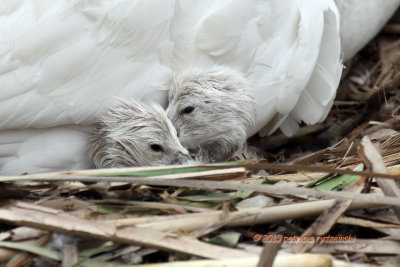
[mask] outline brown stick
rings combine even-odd
[[[380,154],[370,140],[368,136],[362,138],[361,144],[363,147],[365,158],[370,162],[368,163],[372,166],[372,170],[377,172],[384,173],[389,173]],[[400,202],[400,191],[395,181],[378,178],[375,178],[378,184],[386,196],[398,197]],[[393,206],[394,211],[400,222],[400,206]]]

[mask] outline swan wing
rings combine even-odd
[[[4,89],[0,92],[0,129],[39,128],[73,124],[90,124],[94,122],[96,112],[114,96],[124,97],[147,98],[166,104],[165,89],[158,83],[162,78],[166,68],[162,66],[157,58],[158,45],[167,38],[169,22],[173,13],[172,1],[151,0],[147,1],[42,1],[32,0],[20,1],[11,8],[13,1],[4,0],[1,4],[9,10],[2,10],[0,18],[1,49],[0,60],[1,64],[0,81]]]
[[[296,131],[300,122],[315,123],[324,119],[331,107],[340,78],[342,67],[340,56],[339,17],[334,1],[328,0],[319,1],[305,0],[272,0],[266,1],[235,0],[231,1],[219,2],[210,1],[204,14],[198,16],[193,28],[184,29],[177,27],[175,45],[170,54],[170,65],[187,65],[188,61],[204,66],[215,64],[226,65],[244,73],[252,83],[257,107],[256,123],[248,135],[256,133],[266,126],[262,133],[269,134],[280,127],[288,136]]]
[[[90,167],[86,150],[88,137],[86,126],[94,123],[96,113],[116,96],[124,98],[137,98],[146,101],[155,101],[165,106],[167,101],[167,92],[161,82],[169,68],[161,64],[158,55],[159,44],[169,39],[169,24],[174,12],[174,1],[155,0],[137,1],[124,0],[120,1],[87,1],[15,0],[5,0],[0,2],[0,83],[2,87],[0,91],[0,166],[2,174],[16,174],[26,172],[65,170]]]

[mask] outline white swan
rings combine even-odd
[[[134,97],[146,101],[155,101],[166,107],[167,95],[164,76],[174,70],[179,70],[190,65],[205,67],[216,64],[224,64],[241,72],[254,84],[257,103],[257,121],[250,134],[259,130],[269,121],[268,132],[280,127],[288,133],[295,131],[298,120],[314,123],[324,118],[332,102],[341,72],[337,9],[332,1],[290,0],[251,1],[245,0],[219,1],[210,0],[194,1],[153,0],[133,1],[128,0],[104,1],[1,0],[0,5],[0,116],[0,174],[10,174],[87,168],[91,166],[87,154],[88,131],[92,129],[96,113],[111,101],[111,96],[126,98]],[[310,100],[318,104],[310,109],[306,108]],[[267,87],[273,89],[266,92]]]

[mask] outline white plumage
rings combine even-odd
[[[335,0],[340,13],[341,29],[340,31],[342,51],[344,52],[344,60],[350,59],[352,57],[366,44],[372,39],[387,22],[400,6],[400,0],[384,0],[380,1],[372,0]]]
[[[314,1],[310,0],[264,1],[234,0],[228,1],[200,0],[193,1],[153,0],[134,1],[130,0],[107,1],[95,0],[74,1],[60,0],[1,0],[0,8],[0,174],[78,169],[91,167],[87,154],[87,134],[91,129],[97,112],[112,101],[112,96],[128,99],[133,97],[147,102],[154,101],[166,107],[167,95],[164,77],[171,72],[190,66],[209,67],[215,64],[226,65],[244,74],[252,84],[257,101],[255,126],[250,133],[255,133],[267,125],[263,132],[268,133],[279,127],[289,135],[297,129],[297,122],[315,123],[325,118],[331,106],[341,72],[338,13],[332,0]]]

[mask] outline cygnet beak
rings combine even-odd
[[[185,163],[185,162],[190,160],[192,159],[189,153],[186,153],[178,152],[174,157],[172,160],[172,164],[176,165]]]

